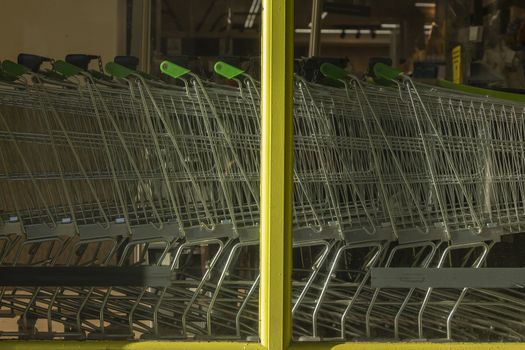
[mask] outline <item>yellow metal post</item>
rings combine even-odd
[[[261,128],[262,132],[261,151],[261,248],[260,324],[261,345],[270,350],[285,350],[291,341],[291,308],[292,202],[293,158],[293,38],[294,31],[293,12],[293,0],[264,0],[262,14],[262,75]]]

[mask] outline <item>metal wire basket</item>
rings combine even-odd
[[[61,61],[55,62],[53,72],[35,72],[4,60],[0,94],[0,260],[1,266],[92,266],[125,268],[131,266],[167,267],[171,276],[168,285],[64,286],[3,286],[0,292],[2,317],[18,320],[16,330],[0,332],[1,337],[40,338],[216,338],[251,339],[257,337],[260,128],[259,124],[260,86],[251,76],[222,62],[215,69],[235,83],[227,86],[204,81],[184,68],[163,61],[160,69],[173,80],[167,83],[110,62],[106,67],[112,77],[92,73]],[[509,340],[524,340],[520,325],[525,318],[522,294],[516,289],[371,288],[370,277],[372,267],[410,267],[483,266],[502,236],[521,232],[525,206],[522,185],[524,150],[524,105],[417,84],[405,76],[387,78],[387,86],[370,84],[325,65],[321,73],[344,82],[344,88],[321,86],[295,78],[294,107],[294,191],[293,230],[294,246],[293,297],[294,338],[299,339],[431,338]]]

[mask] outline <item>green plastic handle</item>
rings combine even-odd
[[[244,73],[244,70],[242,70],[236,67],[226,63],[222,61],[219,61],[215,63],[214,68],[215,72],[219,75],[227,79],[232,79]]]
[[[348,72],[345,70],[333,64],[329,63],[323,63],[320,68],[321,73],[326,77],[330,78],[334,80],[344,80],[348,77]]]
[[[2,63],[2,69],[7,75],[18,78],[19,77],[30,72],[30,69],[22,65],[21,65],[9,60],[4,60]]]
[[[525,95],[494,90],[485,89],[461,84],[456,84],[446,80],[438,79],[438,86],[448,89],[477,95],[486,96],[499,99],[506,100],[514,102],[525,103]]]
[[[165,60],[165,61],[161,62],[160,67],[161,72],[171,77],[176,79],[181,77],[191,72],[190,71],[190,70],[186,68],[177,65],[169,61]]]
[[[55,62],[53,66],[55,71],[67,78],[73,76],[81,74],[83,71],[82,69],[76,66],[61,60],[59,60]]]
[[[379,78],[381,78],[390,81],[390,80],[394,80],[399,77],[404,73],[400,70],[389,66],[383,63],[376,63],[373,68],[375,75]]]
[[[114,77],[121,78],[126,78],[130,75],[138,73],[134,70],[133,70],[121,65],[114,62],[109,62],[105,65],[105,69],[106,73]]]

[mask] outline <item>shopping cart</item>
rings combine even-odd
[[[1,200],[0,249],[1,266],[33,266],[168,267],[171,278],[168,285],[64,286],[1,287],[0,298],[2,317],[20,319],[17,331],[0,333],[1,337],[42,338],[215,338],[256,339],[258,326],[259,138],[260,83],[239,69],[218,61],[215,71],[235,85],[206,82],[188,70],[165,61],[160,69],[170,80],[160,80],[115,63],[106,64],[107,75],[62,61],[52,62],[52,69],[29,69],[9,61],[3,61],[0,88],[0,195]],[[372,288],[370,278],[373,267],[483,267],[502,240],[521,232],[524,209],[522,185],[523,104],[417,84],[400,74],[379,65],[376,73],[382,84],[366,83],[335,67],[324,64],[321,73],[344,84],[343,88],[316,85],[296,76],[294,96],[294,138],[293,277],[293,335],[297,340],[394,338],[399,339],[429,338],[523,340],[519,326],[525,317],[522,294],[515,289]]]
[[[517,111],[523,111],[523,106],[416,84],[409,78],[384,66],[376,65],[376,74],[395,87],[379,87],[366,84],[335,67],[327,65],[322,70],[326,75],[344,82],[349,101],[358,101],[373,128],[371,147],[378,149],[384,157],[381,162],[381,173],[386,180],[384,185],[392,226],[400,243],[391,249],[383,266],[430,266],[443,267],[445,263],[455,266],[480,267],[485,261],[490,250],[502,235],[520,232],[519,215],[523,204],[519,196],[520,181],[513,177],[521,172],[519,165],[505,165],[496,170],[493,164],[494,160],[503,161],[515,156],[510,148],[504,151],[494,144],[519,142],[522,136],[503,132],[511,125],[505,117],[509,112],[515,118],[512,122],[520,123]],[[350,298],[353,310],[344,312],[341,318],[341,337],[345,339],[345,332],[354,337],[422,338],[427,337],[452,339],[452,330],[455,337],[462,339],[479,339],[479,330],[515,339],[522,339],[515,330],[515,320],[502,319],[501,315],[510,309],[516,311],[509,313],[519,318],[522,310],[516,303],[514,290],[501,293],[465,289],[459,290],[434,290],[430,288],[425,291],[417,290],[374,289],[372,298],[365,303],[366,315],[364,322],[352,321],[356,313],[354,304],[359,303],[355,296]],[[486,117],[485,108],[492,111],[493,119]],[[489,297],[479,297],[488,292],[495,304],[490,304]],[[497,134],[487,131],[487,127],[500,130]],[[489,154],[496,149],[508,154]],[[493,190],[496,181],[500,183],[496,194]],[[493,197],[505,196],[504,203]],[[354,323],[365,326],[356,331]],[[399,255],[406,261],[394,262]],[[402,251],[412,251],[412,259],[408,255]],[[454,321],[459,327],[452,328]],[[451,242],[444,246],[443,240]]]

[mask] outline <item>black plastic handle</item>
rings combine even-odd
[[[139,63],[139,59],[137,57],[133,56],[115,56],[114,61],[114,63],[116,63],[129,69],[133,70],[137,70],[137,67]]]
[[[32,54],[22,53],[18,55],[17,60],[18,64],[22,65],[34,72],[38,72],[42,63],[45,62],[49,62],[53,59],[46,57]]]
[[[99,59],[100,56],[96,55],[78,54],[67,54],[65,58],[66,62],[84,70],[88,70],[89,63],[93,60],[95,59]]]

